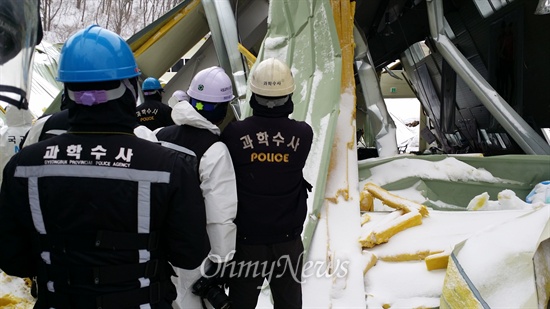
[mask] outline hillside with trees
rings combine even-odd
[[[181,0],[41,0],[41,15],[45,40],[52,43],[62,43],[75,32],[91,24],[97,24],[114,32],[127,39],[140,30],[154,21],[181,2]]]

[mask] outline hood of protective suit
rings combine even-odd
[[[23,126],[32,124],[33,118],[34,118],[30,111],[28,110],[23,109],[19,109],[13,106],[7,106],[6,111],[6,125],[9,127]]]
[[[215,134],[220,136],[220,129],[205,118],[197,112],[189,102],[184,100],[184,101],[179,102],[173,107],[171,116],[176,125],[189,125],[198,128],[206,129]]]

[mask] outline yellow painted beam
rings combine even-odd
[[[179,13],[175,15],[173,19],[168,22],[163,26],[150,38],[136,50],[134,51],[134,55],[136,58],[138,57],[161,38],[173,27],[200,3],[200,0],[195,0],[188,5],[181,9]]]
[[[247,49],[240,43],[238,43],[238,49],[240,53],[244,55],[247,60],[247,64],[250,69],[255,62],[256,60],[256,57]]]
[[[356,105],[354,73],[354,44],[353,33],[355,6],[355,2],[348,0],[331,0],[330,3],[333,13],[334,23],[338,36],[342,56],[341,83],[340,87],[341,95],[339,120],[345,128],[336,133],[330,161],[328,179],[331,179],[331,173],[335,170],[345,169],[346,173],[346,181],[341,184],[341,187],[334,192],[334,196],[327,198],[333,202],[342,196],[347,201],[350,195],[350,183],[352,184],[351,190],[355,190],[355,184],[356,180],[353,175],[349,175],[350,167],[357,164],[355,159],[349,157],[349,151],[356,152]],[[342,164],[346,166],[339,166]]]
[[[355,1],[343,0],[331,0],[331,4],[336,27],[339,38],[340,46],[342,50],[342,77],[341,90],[343,92],[349,89],[355,93],[355,86],[353,64],[354,66],[354,50],[355,46],[353,34],[355,7]]]

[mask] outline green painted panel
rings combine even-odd
[[[504,155],[502,156],[481,157],[475,156],[453,156],[454,158],[478,169],[483,169],[489,172],[495,177],[513,181],[506,183],[494,183],[475,181],[455,181],[423,178],[419,177],[407,177],[381,186],[388,190],[403,190],[415,186],[429,201],[425,204],[436,209],[453,210],[446,207],[441,207],[442,203],[457,206],[456,210],[464,210],[473,197],[485,192],[489,194],[492,200],[496,199],[499,192],[508,189],[514,191],[517,197],[524,199],[538,182],[550,180],[550,155]],[[359,162],[359,179],[364,180],[371,176],[370,168],[392,161],[407,158],[426,160],[434,162],[450,157],[446,155],[429,155],[427,156],[397,156],[372,160],[364,160]],[[399,171],[387,171],[393,173]]]

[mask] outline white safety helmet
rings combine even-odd
[[[177,103],[184,101],[190,102],[191,101],[190,98],[185,91],[181,90],[176,90],[169,99],[168,101],[168,105],[173,108]]]
[[[250,90],[255,94],[268,97],[279,97],[288,95],[293,93],[295,89],[295,83],[290,68],[283,62],[275,58],[268,58],[259,63],[251,75],[250,80]]]
[[[183,100],[188,101],[190,100],[189,97],[185,91],[181,90],[177,90],[171,95],[174,97],[179,101],[177,102],[185,101]]]
[[[200,101],[214,103],[230,102],[234,97],[232,83],[229,77],[221,67],[214,66],[203,70],[197,73],[192,80],[187,93],[190,97]]]

